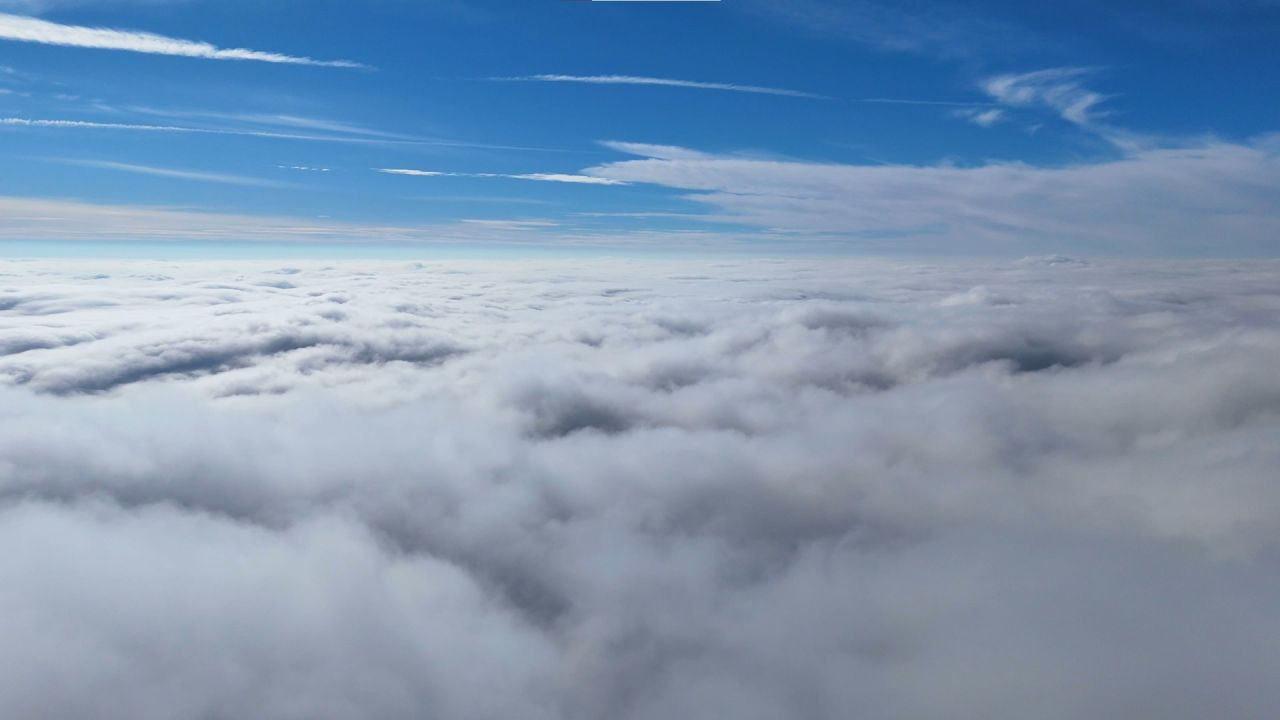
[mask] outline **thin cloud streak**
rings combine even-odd
[[[410,169],[396,168],[384,168],[376,170],[377,172],[394,175],[421,177],[452,176],[458,176],[459,174],[434,171],[426,171]]]
[[[261,130],[218,128],[203,128],[183,126],[104,122],[79,120],[8,117],[0,117],[0,127],[52,128],[57,129],[90,129],[201,134],[322,142],[379,145],[401,145],[511,150],[534,152],[570,152],[562,149],[501,145],[460,141],[425,139],[396,139],[380,137],[362,137],[327,135],[312,135]]]
[[[555,173],[532,173],[528,174],[504,175],[509,178],[536,181],[576,184],[607,185],[625,185],[629,183],[609,179],[582,175]]]
[[[906,3],[883,0],[740,0],[739,4],[748,10],[817,34],[845,39],[882,51],[910,53],[948,59],[970,59],[1039,45],[1045,42],[1026,28],[984,15],[967,8],[956,7],[959,3],[919,2]]]
[[[706,82],[639,76],[609,75],[582,76],[558,74],[538,74],[529,76],[489,78],[494,81],[535,82],[554,82],[611,85],[641,85],[713,90],[815,99],[831,99],[826,96],[807,92],[761,86],[726,83]]]
[[[138,164],[109,161],[69,159],[59,159],[57,162],[89,168],[93,168],[175,179],[255,187],[279,188],[298,187],[294,184],[239,175],[158,167]]]
[[[865,104],[917,105],[930,106],[963,107],[995,107],[996,103],[978,101],[978,102],[945,101],[910,99],[880,98],[856,98],[849,101],[851,102]]]
[[[181,39],[145,32],[60,24],[36,18],[0,12],[0,39],[69,47],[117,50],[153,54],[209,59],[246,61],[342,68],[367,68],[363,64],[345,60],[330,61],[240,48],[220,48],[206,42]]]
[[[50,119],[8,117],[0,119],[0,126],[40,128],[71,129],[92,129],[220,135],[313,141],[359,143],[392,142],[396,141],[330,136],[320,136],[266,131],[205,128],[182,126],[106,122],[60,119]]]
[[[378,130],[336,120],[275,113],[241,113],[193,110],[174,110],[149,107],[131,107],[129,111],[145,115],[188,120],[208,120],[299,129],[344,135],[364,136],[388,140],[413,141],[421,139],[410,136]]]
[[[459,177],[482,178],[498,178],[574,184],[603,185],[626,185],[630,183],[607,178],[576,174],[548,173],[509,174],[501,173],[463,173],[421,170],[402,168],[379,168],[375,171],[385,174],[418,177]]]

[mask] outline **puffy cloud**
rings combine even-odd
[[[1278,264],[1083,262],[1050,256],[1001,265],[766,260],[321,263],[4,262],[0,274],[0,715],[127,717],[749,718],[920,717],[1248,717],[1276,704],[1280,425]]]

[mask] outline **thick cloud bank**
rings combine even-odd
[[[0,718],[756,719],[797,718],[1259,718],[1280,704],[1280,264],[1096,264],[1048,258],[992,265],[816,261],[260,264],[0,263]]]

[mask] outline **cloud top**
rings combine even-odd
[[[78,717],[441,718],[912,718],[1248,717],[1280,703],[1275,650],[1280,547],[1280,381],[1275,372],[1280,267],[1273,263],[1119,263],[1046,256],[1006,263],[762,260],[349,263],[24,261],[0,263],[0,715]]]

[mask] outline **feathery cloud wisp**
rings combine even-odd
[[[554,173],[535,173],[517,174],[495,173],[466,173],[431,171],[401,168],[379,168],[375,171],[386,174],[421,177],[460,177],[483,178],[498,178],[574,184],[605,185],[625,185],[630,183],[614,179],[589,175]]]
[[[427,171],[411,169],[397,168],[381,168],[376,171],[386,174],[397,175],[421,177],[430,177],[454,175],[456,174],[434,171]]]
[[[714,90],[817,99],[829,99],[825,96],[808,92],[752,85],[694,81],[640,76],[610,75],[581,76],[561,74],[539,74],[530,76],[489,78],[494,81],[541,82],[561,82],[591,84],[642,85]]]
[[[853,98],[850,102],[866,104],[911,105],[956,107],[967,108],[986,107],[994,105],[988,102],[972,102],[937,100],[900,98],[886,98],[871,97],[867,98]]]
[[[535,152],[564,152],[557,149],[480,143],[430,138],[413,138],[399,139],[391,134],[367,131],[362,135],[310,134],[264,129],[225,127],[220,128],[90,121],[80,120],[11,117],[0,117],[0,127],[103,130],[184,133],[234,136],[319,142],[328,142],[376,145],[380,144],[443,147],[464,147]]]
[[[118,50],[154,54],[224,60],[238,60],[288,64],[348,68],[364,68],[362,64],[345,60],[330,61],[240,48],[221,48],[206,42],[174,38],[147,32],[60,24],[36,18],[0,12],[0,39],[72,47]]]
[[[1083,87],[1080,78],[1090,72],[1087,68],[1053,68],[1029,73],[997,75],[984,81],[981,86],[984,92],[1001,104],[1017,107],[1044,106],[1054,111],[1067,121],[1082,126],[1091,124],[1095,118],[1094,108],[1107,97]]]
[[[17,127],[63,129],[110,130],[221,135],[299,140],[362,143],[387,142],[395,142],[356,137],[346,137],[322,135],[310,135],[262,130],[219,128],[207,128],[184,126],[89,121],[77,120],[10,117],[2,117],[0,121],[0,127]]]
[[[1003,120],[1005,115],[1005,110],[998,108],[985,109],[972,108],[954,111],[953,116],[967,120],[972,123],[984,128],[988,128],[993,126]]]
[[[138,164],[95,160],[61,160],[60,162],[83,167],[117,171],[175,179],[257,187],[267,187],[280,188],[293,186],[288,183],[231,174],[158,167]]]

